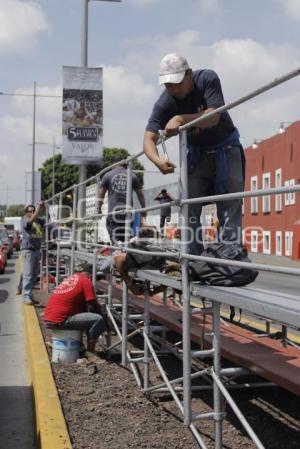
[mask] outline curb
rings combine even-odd
[[[29,364],[34,395],[35,410],[36,418],[36,429],[38,445],[39,449],[72,449],[71,443],[53,376],[49,359],[34,306],[23,305],[28,359]]]

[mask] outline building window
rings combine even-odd
[[[263,179],[262,188],[265,189],[270,189],[271,183],[270,173],[267,173],[263,174]],[[265,195],[267,196],[263,196],[263,213],[269,213],[270,211],[270,195]]]
[[[293,232],[288,231],[286,232],[285,233],[285,256],[291,256],[292,252],[292,248]]]
[[[271,235],[270,231],[263,231],[263,253],[266,254],[271,254]]]
[[[295,192],[290,192],[289,195],[289,199],[290,205],[294,205],[295,203]],[[295,186],[295,179],[292,179],[289,181],[290,187]]]
[[[252,230],[251,233],[251,252],[257,253],[258,251],[258,231],[256,230]]]
[[[296,197],[295,192],[286,192],[284,198],[285,198],[284,203],[285,201],[285,205],[294,205],[296,202]],[[284,182],[285,187],[291,187],[295,185],[295,179],[290,179],[292,180],[288,180]]]
[[[275,172],[275,187],[278,188],[282,186],[282,171],[281,169],[277,169]],[[282,210],[282,195],[280,194],[276,194],[275,197],[275,211],[277,212]]]
[[[282,232],[280,231],[276,231],[276,254],[277,256],[281,256],[282,254]]]
[[[257,214],[258,212],[258,197],[251,197],[251,213],[253,214]],[[257,190],[258,188],[258,181],[257,176],[253,176],[250,180],[250,190],[253,191]]]

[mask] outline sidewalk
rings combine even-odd
[[[36,449],[35,414],[34,416],[33,394],[26,357],[26,340],[24,328],[23,313],[23,304],[20,296],[16,296],[17,275],[16,271],[18,255],[14,255],[8,262],[5,274],[0,275],[0,358],[1,362],[0,377],[0,448],[11,449]]]

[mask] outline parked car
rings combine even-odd
[[[8,232],[5,228],[4,226],[2,227],[0,227],[0,239],[2,242],[3,246],[5,246],[7,250],[7,258],[10,259],[13,253],[13,242],[11,237],[10,239]]]
[[[6,248],[3,244],[1,240],[0,241],[0,274],[4,274],[6,265],[7,263],[7,252]]]
[[[21,240],[21,236],[18,230],[14,230],[12,234],[12,238],[13,246],[16,251],[20,251]]]

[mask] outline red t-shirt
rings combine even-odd
[[[60,323],[64,321],[69,317],[79,313],[86,312],[87,310],[86,303],[96,299],[95,291],[91,280],[81,273],[77,273],[65,279],[61,284],[56,287],[50,296],[45,310],[44,319],[54,323]]]

